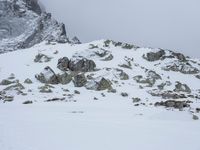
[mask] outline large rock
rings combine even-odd
[[[69,74],[65,72],[61,74],[58,74],[57,76],[59,83],[60,83],[64,85],[70,83],[72,80],[72,75]]]
[[[81,87],[85,86],[85,85],[87,82],[87,80],[84,74],[77,74],[79,75],[75,75],[73,81],[75,87]]]
[[[164,50],[160,50],[156,52],[150,52],[146,54],[146,57],[144,54],[143,58],[146,59],[146,60],[151,62],[156,61],[162,59],[162,58],[165,54],[165,51]]]
[[[112,89],[112,85],[111,81],[108,80],[104,78],[98,78],[100,79],[95,79],[87,83],[86,88],[90,90],[102,91],[103,90],[111,90]]]
[[[69,69],[69,59],[67,57],[62,57],[64,58],[60,58],[58,61],[57,68],[58,68],[63,71],[68,71]]]
[[[70,60],[69,64],[69,68],[71,71],[84,72],[94,71],[96,67],[96,66],[95,62],[93,60],[89,60],[85,58],[74,58]]]
[[[191,90],[188,85],[180,83],[181,82],[176,82],[175,88],[174,91],[177,92],[182,92],[191,93]]]
[[[192,66],[191,64],[187,62],[174,61],[172,62],[171,62],[167,64],[166,65],[166,66],[162,68],[163,70],[167,71],[171,71],[180,72],[184,74],[196,74],[200,72],[198,68],[197,70],[197,68]]]
[[[187,103],[189,102],[183,101],[170,100],[163,102],[164,101],[158,102],[157,103],[156,101],[155,106],[159,106],[172,107],[178,109],[182,109],[186,107],[190,107],[191,106]]]
[[[53,70],[48,66],[46,67],[45,67],[43,71],[39,74],[35,75],[36,79],[40,81],[41,83],[50,84],[58,84],[59,82],[58,78]]]

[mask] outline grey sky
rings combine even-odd
[[[175,50],[182,52],[188,55],[200,58],[200,0],[50,0],[40,0],[45,6],[48,11],[53,13],[54,17],[60,21],[65,23],[69,36],[77,35],[81,41],[86,42],[101,39],[113,39],[113,40],[129,42],[140,46],[151,47],[157,47]]]

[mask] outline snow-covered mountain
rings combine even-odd
[[[200,109],[200,60],[191,58],[177,52],[158,48],[143,48],[127,43],[117,42],[110,40],[102,40],[81,44],[77,37],[73,38],[71,42],[67,38],[64,25],[58,23],[48,14],[42,12],[36,1],[14,0],[0,0],[0,105],[0,150],[53,150],[57,149],[62,150],[88,150],[92,149],[99,150],[130,150],[134,149],[147,150],[177,150],[200,149],[198,142],[200,134],[199,115]],[[5,53],[9,51],[13,52]]]
[[[3,52],[12,51],[21,48],[27,48],[32,46],[43,41],[44,40],[55,41],[63,43],[69,42],[68,38],[67,37],[65,29],[65,25],[61,23],[59,23],[54,19],[52,18],[50,13],[42,12],[41,8],[36,0],[0,0],[0,53],[5,53]]]

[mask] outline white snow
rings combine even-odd
[[[167,109],[163,107],[155,107],[149,104],[163,100],[158,97],[152,97],[147,91],[156,88],[161,82],[171,81],[172,85],[166,86],[164,90],[173,89],[177,80],[188,85],[192,90],[192,94],[197,94],[200,87],[200,80],[194,76],[182,74],[178,72],[167,72],[161,69],[163,65],[169,62],[168,60],[153,62],[149,62],[143,59],[142,55],[152,50],[148,48],[131,49],[130,50],[112,46],[108,47],[103,47],[103,40],[89,43],[77,45],[64,44],[48,45],[42,43],[31,48],[17,51],[0,55],[0,81],[9,77],[11,73],[15,73],[15,79],[18,79],[25,87],[26,96],[20,95],[13,92],[9,93],[14,96],[14,101],[9,103],[4,103],[0,100],[0,150],[132,150],[136,149],[141,150],[200,150],[199,142],[200,134],[200,120],[194,121],[192,118],[192,112],[195,108],[200,106],[200,101],[197,99],[189,99],[194,102],[191,109],[185,109],[181,111],[171,108]],[[85,87],[79,88],[74,87],[72,83],[65,85],[53,85],[53,93],[40,93],[38,87],[45,85],[35,79],[35,75],[41,72],[46,66],[50,66],[56,74],[60,72],[57,66],[58,59],[62,57],[72,58],[79,55],[94,60],[100,70],[94,73],[94,78],[98,78],[102,76],[110,80],[115,80],[119,83],[111,85],[117,90],[117,93],[109,93],[105,91],[97,91],[87,90]],[[145,69],[150,69],[161,75],[162,79],[157,81],[154,87],[144,87],[144,89],[140,89],[139,84],[132,78],[137,75],[146,76]],[[110,61],[102,61],[102,58],[94,55],[94,51],[99,51],[99,49],[89,49],[91,43],[106,50],[114,56],[114,59]],[[34,58],[39,52],[52,58],[51,62],[37,63],[34,62]],[[121,69],[129,75],[130,80],[120,80],[115,68]],[[147,105],[141,105],[136,107],[132,101],[133,97],[139,97]],[[127,59],[132,59],[131,64],[132,69],[124,68],[119,67],[119,64],[127,63]],[[66,101],[50,102],[43,102],[49,99],[66,97]],[[23,84],[24,80],[28,78],[32,80],[34,84]],[[30,105],[22,105],[23,102],[29,100],[34,102]],[[122,97],[121,92],[127,92],[129,97]],[[80,94],[74,94],[74,90],[80,91]],[[4,89],[7,86],[0,86],[0,91]],[[105,68],[111,68],[110,72]],[[53,53],[58,50],[58,54]],[[65,89],[69,89],[68,93]],[[94,101],[94,97],[98,99]],[[196,112],[195,115],[200,116]]]

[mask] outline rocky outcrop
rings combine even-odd
[[[188,85],[180,83],[181,82],[176,82],[175,88],[174,91],[176,92],[180,92],[191,93],[191,90]]]
[[[40,81],[41,83],[50,84],[58,84],[59,82],[59,81],[54,71],[48,66],[46,67],[45,67],[43,71],[39,74],[35,75],[36,79]]]
[[[94,61],[92,60],[91,60],[84,58],[74,58],[70,60],[69,65],[69,69],[72,71],[81,72],[85,72],[94,71],[96,67],[96,65]]]
[[[68,70],[76,72],[85,72],[94,71],[96,67],[96,66],[95,62],[92,60],[91,60],[84,58],[73,58],[69,60],[67,57],[64,57],[58,60],[57,68],[58,68],[63,71],[68,71]]]
[[[44,12],[42,12],[40,7],[38,4],[37,0],[1,0],[0,3],[0,53],[4,53],[10,51],[11,51],[22,48],[27,48],[32,46],[45,40],[52,41],[61,42],[61,43],[65,42],[65,43],[69,41],[66,35],[65,27],[63,23],[58,23],[56,20],[51,17],[51,14]]]
[[[72,75],[69,74],[65,72],[61,74],[58,74],[57,76],[59,83],[60,83],[64,85],[70,83],[72,80]]]
[[[187,62],[186,62],[175,61],[171,62],[165,65],[165,67],[161,68],[166,71],[171,71],[180,72],[184,74],[196,74],[200,72],[199,69],[198,69],[194,67],[189,63]]]
[[[87,80],[84,74],[77,74],[79,75],[75,75],[73,81],[75,87],[82,87],[86,85],[87,81]]]
[[[153,96],[160,97],[162,97],[164,99],[178,99],[187,98],[187,96],[186,95],[181,93],[177,93],[173,91],[167,90],[169,91],[162,91],[156,90],[152,90],[147,92]]]
[[[161,60],[164,55],[165,55],[165,51],[164,50],[160,50],[156,52],[150,52],[145,55],[143,55],[143,58],[146,59],[146,60],[151,62]]]
[[[169,100],[164,102],[163,101],[159,102],[157,102],[156,101],[155,106],[159,106],[172,107],[176,109],[182,109],[186,107],[190,107],[189,103],[191,102],[187,101],[179,101],[173,100]]]
[[[90,90],[102,91],[105,90],[111,90],[112,88],[112,83],[108,80],[104,78],[97,78],[99,79],[95,79],[87,83],[86,88]]]
[[[62,57],[64,58],[60,58],[58,61],[57,68],[63,71],[68,71],[69,69],[69,59],[66,57]]]

